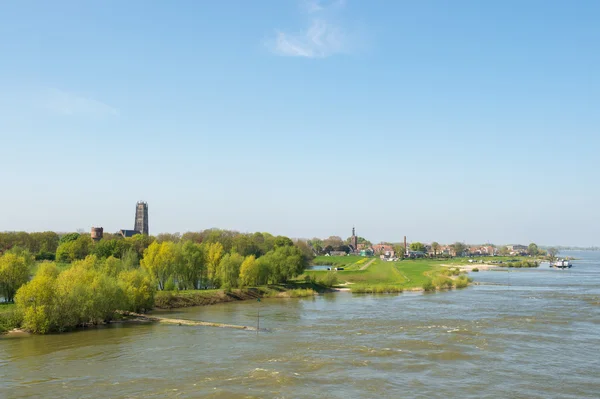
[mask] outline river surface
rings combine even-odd
[[[429,294],[413,293],[374,296],[345,293],[330,294],[308,299],[270,300],[217,305],[160,313],[177,317],[256,326],[258,309],[261,326],[270,330],[260,333],[217,328],[168,325],[120,325],[60,335],[0,338],[0,398],[176,398],[252,398],[374,398],[379,397],[434,398],[595,398],[600,396],[600,252],[569,253],[578,258],[573,269],[562,271],[547,268],[472,273],[477,281],[491,284],[473,286],[466,289]]]

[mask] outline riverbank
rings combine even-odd
[[[354,293],[400,293],[404,291],[430,291],[455,287],[462,288],[468,285],[469,281],[464,272],[462,273],[463,277],[457,275],[461,272],[456,269],[456,275],[450,276],[447,273],[448,266],[457,267],[457,265],[448,265],[437,259],[410,259],[394,261],[389,261],[377,258],[369,258],[355,259],[358,257],[329,257],[328,261],[337,265],[344,264],[344,270],[307,270],[299,279],[309,279],[315,281],[321,281],[327,276],[336,280],[335,289],[348,290]],[[462,262],[467,263],[463,258]]]
[[[213,304],[250,300],[257,300],[261,298],[289,298],[310,297],[327,288],[314,284],[300,284],[291,286],[279,285],[229,290],[200,290],[178,291],[159,291],[155,297],[154,309],[170,309],[197,306],[215,305]]]

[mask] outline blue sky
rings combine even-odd
[[[600,129],[600,3],[596,1],[261,1],[52,1],[23,1],[0,2],[0,178],[0,230],[73,230],[97,225],[109,231],[132,227],[136,200],[149,201],[151,233],[184,231],[216,227],[248,231],[266,231],[296,237],[347,235],[355,224],[358,233],[372,240],[398,241],[406,234],[410,240],[600,245],[600,189],[598,184]]]

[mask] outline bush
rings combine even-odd
[[[440,275],[441,276],[437,276],[432,280],[433,285],[440,289],[449,289],[453,287],[453,280],[447,277]]]
[[[153,305],[156,286],[155,282],[141,270],[137,269],[122,272],[116,277],[104,273],[104,266],[92,255],[83,260],[75,262],[72,267],[60,273],[53,263],[43,263],[33,279],[19,289],[15,297],[18,312],[23,316],[22,327],[35,333],[61,332],[80,326],[108,322],[114,318],[117,310],[129,310],[142,311],[150,309]]]
[[[156,284],[145,272],[140,269],[136,269],[132,270],[126,271],[120,273],[118,278],[120,286],[123,292],[126,306],[123,310],[127,310],[139,313],[147,311],[153,308],[156,289]]]
[[[3,314],[0,314],[0,334],[21,326],[22,320],[21,314],[18,312],[13,310]]]
[[[474,268],[473,267],[472,272],[479,272],[479,269],[478,268]]]
[[[464,288],[468,286],[469,282],[469,281],[468,277],[463,275],[464,276],[461,276],[454,281],[456,289],[457,288]]]
[[[435,286],[432,282],[433,281],[426,281],[428,282],[424,283],[422,287],[425,292],[435,291],[436,287]]]
[[[332,287],[338,284],[340,282],[339,281],[335,272],[331,271],[326,274],[326,275],[319,283],[327,287]]]

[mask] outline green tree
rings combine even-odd
[[[121,257],[121,245],[118,243],[123,241],[121,240],[113,239],[109,240],[103,239],[94,244],[91,253],[101,258],[107,258],[111,256],[116,257]]]
[[[203,233],[199,232],[187,232],[182,235],[181,240],[182,241],[191,241],[197,244],[201,244],[204,239]]]
[[[284,236],[276,236],[274,242],[274,246],[277,247],[292,246],[294,245],[293,241],[289,238]]]
[[[295,240],[294,244],[301,252],[306,259],[310,260],[314,259],[315,255],[313,251],[306,241],[304,240]]]
[[[547,249],[547,252],[549,257],[552,261],[556,259],[559,252],[557,248],[553,247],[551,247]]]
[[[466,245],[460,242],[456,242],[450,246],[453,250],[455,254],[455,256],[463,256],[467,248]]]
[[[173,274],[176,268],[178,257],[178,252],[176,246],[173,242],[166,241],[162,243],[159,243],[155,241],[144,251],[144,256],[141,262],[141,266],[155,279],[158,284],[159,289],[163,290],[167,281]]]
[[[30,234],[31,242],[32,247],[28,248],[32,253],[37,255],[40,254],[50,253],[54,254],[55,253],[59,243],[59,237],[57,233],[49,231],[44,232],[35,232]]]
[[[507,256],[510,255],[510,251],[507,246],[502,246],[498,251],[499,255],[503,256]]]
[[[7,253],[0,257],[0,293],[7,302],[12,302],[17,291],[17,290],[29,280],[29,273],[30,265],[26,257],[20,256],[13,253]]]
[[[126,270],[130,270],[138,268],[140,266],[137,252],[132,248],[128,248],[123,254],[121,260],[123,264],[123,269]]]
[[[271,283],[285,283],[290,279],[303,273],[308,264],[308,260],[303,255],[301,251],[297,247],[291,246],[286,246],[284,247],[279,247],[275,249],[259,259],[260,260],[264,258],[264,260],[270,267],[269,279]]]
[[[180,280],[183,289],[187,289],[191,288],[195,289],[199,289],[199,283],[204,273],[206,260],[204,252],[201,246],[191,241],[187,241],[182,244],[180,249],[181,253]]]
[[[214,242],[207,245],[206,253],[207,271],[207,276],[213,285],[218,287],[220,285],[218,279],[219,275],[218,270],[219,265],[224,252],[224,246],[219,242]]]
[[[155,238],[151,236],[140,234],[130,237],[124,238],[122,244],[121,253],[123,253],[130,248],[136,251],[138,259],[142,259],[144,252],[155,240]]]
[[[57,248],[56,259],[61,262],[71,262],[83,259],[91,253],[93,243],[89,235],[78,235],[75,239],[62,242]],[[68,236],[72,238],[76,232],[62,237],[64,238]]]
[[[425,245],[419,242],[414,242],[409,245],[411,251],[426,252],[426,248]]]
[[[240,286],[254,286],[259,285],[260,277],[260,270],[259,265],[254,255],[250,255],[245,258],[240,267],[240,273],[239,280]]]
[[[147,273],[140,269],[132,269],[120,273],[118,277],[118,282],[124,296],[124,305],[123,310],[127,310],[135,312],[145,312],[151,310],[154,305],[154,300],[156,289],[156,284]]]
[[[394,251],[397,256],[404,256],[406,252],[406,249],[403,244],[395,244],[391,247],[393,247]]]
[[[80,234],[75,232],[73,233],[64,234],[64,235],[60,237],[59,241],[59,245],[69,242],[74,241],[80,237]]]
[[[437,256],[437,254],[440,248],[440,244],[437,242],[432,242],[431,247],[434,252],[434,256]]]
[[[42,264],[34,278],[19,289],[15,297],[18,312],[23,316],[22,328],[37,333],[46,333],[52,331],[58,325],[59,309],[56,309],[56,301],[55,282],[59,274],[56,266],[52,263]]]
[[[116,278],[121,272],[125,269],[121,260],[112,256],[110,256],[101,262],[100,261],[101,267],[101,271],[108,276]]]
[[[334,248],[338,248],[344,244],[342,239],[338,236],[330,236],[330,237],[324,240],[323,242],[323,246],[326,247],[330,246]]]
[[[219,265],[219,269],[220,279],[221,285],[227,289],[238,287],[238,281],[240,274],[240,270],[241,266],[244,261],[244,257],[236,253],[228,254],[222,257]]]
[[[539,250],[538,246],[534,243],[530,243],[528,247],[528,251],[529,255],[533,256],[537,256],[539,254]]]
[[[253,236],[246,234],[239,234],[233,238],[232,250],[245,257],[250,255],[261,256],[261,250],[258,244],[253,240]]]
[[[179,233],[161,233],[156,236],[156,240],[160,243],[168,241],[175,243],[179,243],[181,239],[181,234]]]

